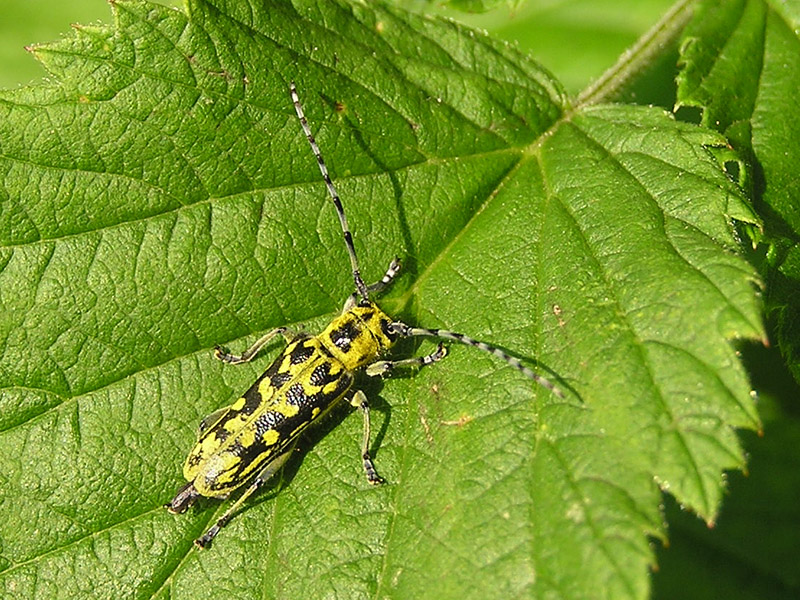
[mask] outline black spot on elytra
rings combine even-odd
[[[222,445],[226,441],[230,434],[230,432],[223,427],[224,422],[222,422],[215,428],[215,432],[214,432],[217,444]]]
[[[277,365],[273,372],[269,374],[270,382],[272,386],[278,388],[282,386],[290,380],[292,376],[290,372],[278,372]]]
[[[333,379],[330,375],[330,364],[326,362],[318,365],[313,371],[310,377],[310,382],[312,385],[321,387],[328,383]]]
[[[301,406],[307,400],[307,396],[301,384],[297,383],[289,387],[285,392],[287,403],[294,406]]]
[[[227,451],[236,456],[241,456],[245,452],[245,448],[237,438],[233,443]]]
[[[319,407],[324,411],[329,407],[331,403],[343,396],[351,386],[354,380],[353,375],[345,371],[341,371],[335,374],[329,375],[325,384],[335,383],[333,389],[326,392],[321,390],[313,394],[307,395],[305,403],[308,408]]]
[[[259,389],[261,384],[264,379],[268,379],[270,383],[273,387],[279,387],[288,381],[291,377],[291,373],[287,372],[278,372],[284,355],[280,355],[267,369],[251,386],[243,395],[245,402],[244,407],[235,414],[243,413],[247,415],[253,414],[261,405],[263,401],[262,395]]]
[[[234,416],[238,414],[251,415],[262,405],[262,397],[259,390],[259,386],[264,376],[262,375],[245,393],[242,397],[246,400],[241,410],[229,415]]]
[[[308,345],[304,342],[299,342],[291,352],[290,357],[290,361],[293,366],[307,361],[314,353],[314,345]]]
[[[264,433],[268,430],[273,429],[277,429],[280,423],[281,423],[285,420],[285,416],[280,413],[273,411],[266,411],[256,420],[255,425],[258,439],[261,439]]]

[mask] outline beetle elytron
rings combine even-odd
[[[442,342],[430,355],[395,361],[380,360],[399,338],[427,336],[456,341],[492,354],[557,395],[562,395],[553,384],[498,348],[452,331],[418,328],[393,320],[371,300],[370,296],[385,289],[401,268],[397,259],[392,261],[382,279],[369,286],[363,281],[344,210],[303,112],[294,83],[289,87],[295,110],[311,147],[338,215],[351,265],[355,289],[345,302],[342,313],[319,335],[296,333],[283,326],[270,331],[239,356],[230,354],[219,346],[215,350],[215,357],[228,364],[241,364],[254,358],[261,348],[277,335],[284,336],[288,344],[267,369],[243,395],[231,405],[211,413],[200,423],[198,440],[185,462],[183,472],[187,482],[166,506],[171,513],[183,513],[201,496],[224,499],[247,482],[252,482],[241,496],[195,544],[201,548],[209,544],[245,500],[261,487],[287,460],[302,432],[350,394],[356,371],[364,369],[368,376],[383,376],[397,367],[421,367],[441,360],[448,353]],[[368,482],[374,484],[382,483],[368,451],[370,435],[369,405],[365,394],[359,390],[349,396],[349,402],[363,412],[362,463]]]

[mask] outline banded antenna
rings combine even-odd
[[[293,81],[289,84],[294,107],[304,132],[314,154],[329,193],[336,209],[350,260],[356,292],[364,300],[369,300],[369,293],[368,288],[362,279],[352,237],[342,203],[331,179],[327,168],[319,148],[311,131],[298,96],[296,87]]]

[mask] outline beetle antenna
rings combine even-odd
[[[341,201],[328,172],[326,165],[304,114],[294,82],[290,82],[290,89],[294,107],[307,139],[316,158],[320,170],[338,215],[351,265],[356,291],[364,300],[369,300],[368,289],[361,276],[352,236]]]

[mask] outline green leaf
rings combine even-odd
[[[792,119],[798,69],[797,3],[765,2],[701,2],[682,46],[682,70],[677,97],[680,105],[701,107],[703,122],[726,133],[740,154],[746,159],[755,208],[763,219],[765,230],[750,232],[762,246],[756,254],[766,281],[766,304],[771,317],[771,334],[798,379],[797,324],[800,320],[800,272],[797,248],[797,184],[794,172],[798,157],[797,126]],[[670,523],[670,547],[660,554],[661,569],[654,579],[655,597],[670,598],[679,588],[681,597],[704,598],[796,598],[800,589],[797,579],[792,534],[800,522],[792,473],[798,428],[796,405],[798,391],[777,352],[767,355],[764,349],[745,348],[746,363],[760,397],[759,406],[765,423],[763,438],[748,437],[749,477],[731,476],[731,494],[713,532],[667,512]],[[776,399],[786,407],[776,411]]]
[[[515,9],[519,5],[523,4],[526,0],[447,0],[446,4],[458,10],[470,12],[485,12],[500,7],[504,6],[509,9]]]
[[[796,119],[793,101],[800,78],[800,7],[797,3],[739,0],[730,2],[710,1],[701,2],[682,49],[683,69],[679,79],[678,96],[680,105],[702,107],[704,123],[725,133],[752,166],[752,186],[758,202],[757,207],[764,220],[766,241],[772,245],[764,269],[767,282],[767,305],[776,325],[776,336],[782,352],[796,378],[800,382],[800,346],[797,328],[800,317],[800,214],[800,182],[796,176],[797,165],[800,160],[800,125]]]
[[[570,107],[558,83],[517,51],[455,23],[413,16],[379,4],[214,1],[189,3],[188,14],[134,1],[114,2],[114,27],[77,27],[72,37],[33,51],[58,83],[0,94],[0,321],[2,398],[0,533],[3,595],[10,598],[490,597],[645,598],[653,556],[646,536],[663,536],[660,487],[708,520],[714,519],[723,489],[723,470],[743,467],[734,427],[759,427],[746,379],[729,339],[762,337],[753,272],[738,256],[729,220],[756,221],[741,194],[718,165],[734,160],[718,133],[674,121],[659,109],[616,106]],[[226,367],[210,356],[215,343],[240,349],[273,326],[304,324],[314,332],[331,319],[353,287],[337,220],[289,99],[288,82],[294,80],[343,200],[366,276],[376,280],[396,254],[405,268],[381,306],[409,323],[447,327],[496,344],[554,374],[567,397],[559,400],[486,354],[458,345],[438,367],[364,386],[373,402],[376,462],[388,485],[368,488],[358,458],[361,422],[340,410],[306,438],[281,479],[238,514],[206,553],[191,544],[225,508],[214,499],[177,518],[161,508],[181,483],[180,468],[203,416],[236,398],[277,353],[274,347],[248,366]]]
[[[41,68],[21,51],[28,44],[35,40],[56,38],[72,21],[87,22],[97,18],[99,13],[107,12],[105,5],[94,0],[74,0],[68,3],[53,3],[43,10],[40,2],[34,2],[7,0],[0,5],[0,62],[3,66],[0,76],[0,87],[12,87],[41,77]]]
[[[475,27],[488,30],[492,35],[513,43],[528,53],[557,76],[568,92],[577,94],[592,81],[598,78],[674,4],[674,0],[573,0],[569,2],[529,0],[512,9],[501,7],[484,14],[464,14],[457,10],[458,6],[448,2],[455,10],[440,9],[442,13]],[[639,66],[650,71],[665,66],[666,73],[655,80],[645,81],[631,94],[638,98],[638,104],[653,103],[671,95],[669,104],[658,104],[671,108],[674,102],[674,74],[678,47],[666,48],[662,45],[659,53]],[[659,88],[659,78],[669,83],[668,92]]]
[[[42,76],[41,66],[20,50],[35,41],[58,38],[71,23],[87,23],[102,20],[108,20],[109,14],[107,4],[98,0],[72,0],[68,3],[60,2],[56,0],[38,0],[34,3],[27,0],[4,0],[0,6],[0,62],[3,66],[0,76],[0,88],[11,88],[37,80]],[[153,0],[165,5],[182,6],[181,0]]]
[[[732,600],[761,599],[788,600],[797,598],[800,591],[800,576],[796,567],[796,532],[800,523],[800,508],[797,503],[797,491],[800,487],[800,459],[794,450],[800,442],[800,416],[796,407],[800,390],[786,369],[777,349],[747,343],[743,348],[743,356],[755,388],[759,390],[759,410],[763,423],[763,435],[745,434],[743,440],[748,457],[748,473],[730,473],[730,491],[715,527],[710,529],[686,513],[681,514],[674,503],[668,503],[666,514],[669,521],[670,544],[659,552],[659,570],[654,575],[653,598],[674,598],[713,599],[724,597]]]

